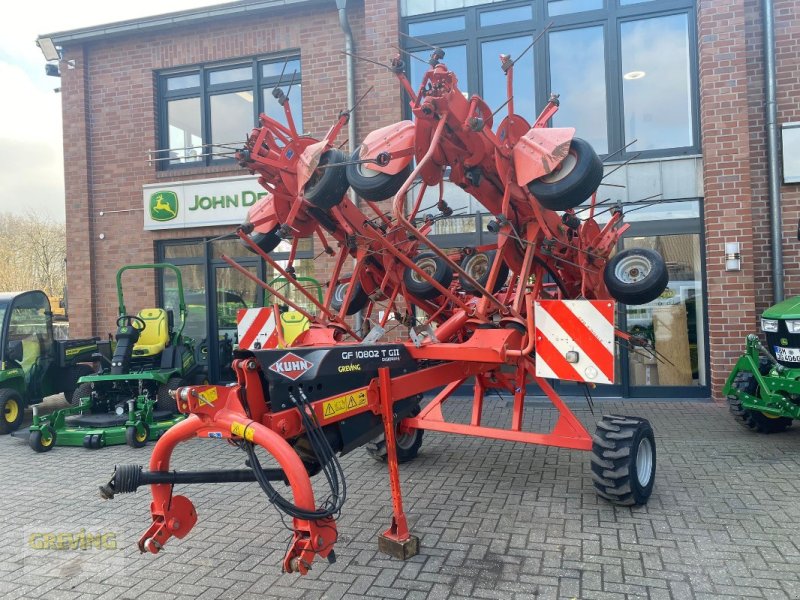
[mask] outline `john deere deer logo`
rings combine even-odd
[[[163,222],[175,219],[178,215],[179,200],[176,193],[171,191],[159,191],[151,195],[149,207],[150,215],[153,220]]]

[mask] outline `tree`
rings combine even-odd
[[[61,296],[66,283],[65,261],[66,255],[66,235],[65,224],[53,220],[49,217],[30,213],[23,216],[0,212],[0,291],[20,291],[34,289],[40,289],[51,296]]]

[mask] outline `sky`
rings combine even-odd
[[[32,212],[60,222],[65,219],[65,199],[63,175],[63,144],[60,94],[53,91],[60,86],[60,78],[45,76],[45,60],[35,41],[38,35],[223,3],[227,0],[138,0],[134,2],[103,2],[79,0],[68,2],[49,0],[41,0],[35,4],[35,9],[11,11],[7,9],[0,23],[0,148],[0,211],[21,215]]]

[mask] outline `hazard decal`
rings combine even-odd
[[[615,302],[608,300],[544,300],[535,302],[535,334],[536,374],[541,377],[600,384],[613,384],[615,379],[614,330]]]
[[[302,358],[291,352],[289,352],[269,367],[270,370],[285,377],[294,381],[300,377],[314,366],[312,362]]]
[[[324,418],[329,419],[348,412],[368,406],[366,388],[365,388],[328,400],[323,403],[323,414]]]

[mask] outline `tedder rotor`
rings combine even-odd
[[[277,301],[306,316],[311,325],[284,348],[237,349],[233,363],[236,384],[186,386],[174,392],[180,410],[189,417],[167,431],[154,447],[148,470],[136,465],[120,466],[102,492],[107,497],[151,485],[153,523],[139,541],[140,550],[157,553],[171,537],[184,538],[198,519],[190,499],[173,493],[173,484],[257,481],[274,505],[292,518],[293,540],[282,565],[285,571],[306,573],[316,555],[333,560],[337,517],[345,502],[346,488],[338,457],[362,446],[389,465],[394,514],[391,525],[379,538],[380,549],[404,559],[418,551],[418,540],[409,533],[400,490],[398,464],[415,458],[426,430],[592,451],[592,478],[598,495],[618,505],[645,504],[653,490],[656,451],[653,432],[646,419],[606,414],[592,436],[547,382],[554,378],[594,384],[614,382],[614,326],[615,300],[638,305],[657,299],[667,285],[667,268],[658,252],[640,249],[614,252],[627,226],[617,208],[602,227],[595,219],[595,193],[603,177],[602,163],[588,143],[574,136],[574,129],[547,127],[560,102],[555,94],[532,125],[513,111],[513,59],[500,56],[507,79],[507,114],[497,125],[488,105],[477,95],[467,99],[459,89],[456,75],[442,62],[445,52],[436,48],[418,90],[412,89],[399,54],[390,65],[408,95],[413,118],[372,132],[349,159],[333,143],[352,111],[345,111],[321,141],[297,134],[286,97],[282,97],[288,128],[264,115],[237,157],[270,193],[236,232],[243,243],[260,256],[316,310],[308,311],[282,289],[255,279]],[[444,199],[444,174],[495,215],[489,226],[498,243],[477,248],[441,249],[428,237],[437,221],[453,214]],[[171,471],[170,459],[177,443],[196,437],[223,438],[245,450],[249,469],[228,471]],[[316,235],[332,259],[330,279],[323,300],[303,289],[292,266],[299,238]],[[560,414],[551,432],[523,431],[526,388],[535,383]],[[514,401],[509,428],[482,423],[487,391],[510,391]],[[473,388],[470,423],[447,422],[441,406],[467,384]],[[429,187],[439,188],[438,216],[422,216],[422,198]],[[316,501],[310,478],[322,472],[331,491],[324,502]],[[283,238],[293,241],[288,264],[276,262],[269,254]],[[389,318],[408,328],[407,339],[389,341],[386,329]],[[254,447],[263,447],[277,462],[277,468],[262,468]],[[349,185],[364,201],[358,206],[345,195]],[[364,326],[357,327],[346,317],[361,311]],[[276,481],[291,487],[291,501],[280,493]],[[254,280],[253,275],[225,256],[227,262]],[[422,395],[435,390],[433,398],[423,407]],[[355,263],[351,273],[343,274],[345,265]],[[588,208],[575,210],[590,197]]]

